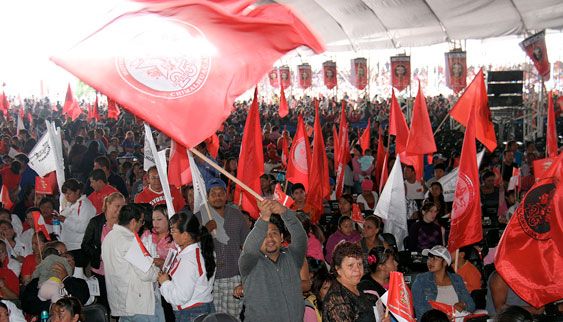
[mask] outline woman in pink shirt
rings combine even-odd
[[[161,267],[165,260],[170,249],[176,249],[170,231],[168,217],[168,213],[166,205],[162,204],[154,207],[152,214],[152,221],[153,227],[150,231],[146,230],[142,235],[141,240],[151,255],[151,256],[155,258],[155,264],[160,267]]]

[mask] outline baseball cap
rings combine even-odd
[[[431,249],[425,249],[421,252],[423,256],[429,256],[427,255],[431,254],[435,256],[443,258],[447,263],[449,265],[451,265],[452,260],[451,256],[449,252],[445,247],[440,245],[436,245]]]
[[[226,185],[225,184],[221,179],[217,178],[212,178],[214,179],[209,180],[206,185],[207,185],[207,191],[209,192],[212,188],[219,187],[223,189],[226,189]]]

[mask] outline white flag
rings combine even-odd
[[[152,133],[149,125],[145,123],[145,132],[150,134],[145,136],[146,139],[151,152],[150,152],[152,156],[155,156],[154,160],[160,180],[162,187],[167,207],[168,212],[170,217],[175,214],[175,210],[173,206],[171,193],[169,184],[168,179],[166,163],[166,157],[165,150],[158,152],[156,149],[156,145],[152,136]]]
[[[56,128],[54,124],[46,120],[47,133],[49,140],[49,145],[54,149],[56,162],[55,161],[56,167],[55,169],[59,191],[62,191],[62,186],[65,181],[64,164],[64,160],[62,150],[62,143],[61,132],[60,128]],[[63,195],[61,192],[61,199],[63,199]]]
[[[144,158],[143,167],[144,171],[148,171],[149,168],[156,165],[155,163],[155,159],[151,149],[150,141],[153,140],[152,133],[150,127],[145,122],[145,130],[144,151]]]
[[[55,149],[50,144],[49,137],[48,133],[45,133],[38,142],[28,155],[29,161],[28,165],[32,169],[40,176],[43,177],[47,174],[51,172],[56,170],[56,160]]]
[[[22,119],[19,114],[18,112],[17,123],[17,131],[18,135],[20,130],[25,130],[25,127]]]
[[[438,181],[442,186],[443,190],[444,202],[453,202],[457,181],[459,168],[455,168],[449,173],[438,180]],[[485,149],[477,154],[477,160],[478,168],[480,165],[484,155]],[[428,197],[429,192],[427,192],[425,197]]]
[[[384,232],[393,234],[396,238],[398,249],[404,250],[403,241],[408,234],[407,219],[407,209],[406,204],[404,180],[399,156],[397,155],[394,165],[390,173],[387,181],[382,191],[379,199],[377,205],[374,210],[374,214],[384,220]]]
[[[207,195],[205,183],[197,165],[194,160],[191,151],[188,150],[188,155],[193,184],[194,194],[194,209],[193,213],[196,213],[200,211],[201,207],[203,207],[207,201]]]

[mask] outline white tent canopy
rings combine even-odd
[[[476,39],[531,33],[544,29],[563,29],[563,1],[559,0],[350,0],[276,0],[293,8],[327,45],[327,50],[334,52],[357,50],[410,47],[431,45],[455,40]]]

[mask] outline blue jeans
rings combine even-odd
[[[199,316],[204,315],[210,314],[215,312],[215,308],[213,302],[211,302],[189,309],[177,311],[173,311],[177,322],[190,322]]]
[[[119,318],[119,322],[165,322],[164,312],[161,303],[161,299],[160,295],[155,296],[155,315],[147,315],[139,314],[131,316],[123,316]]]

